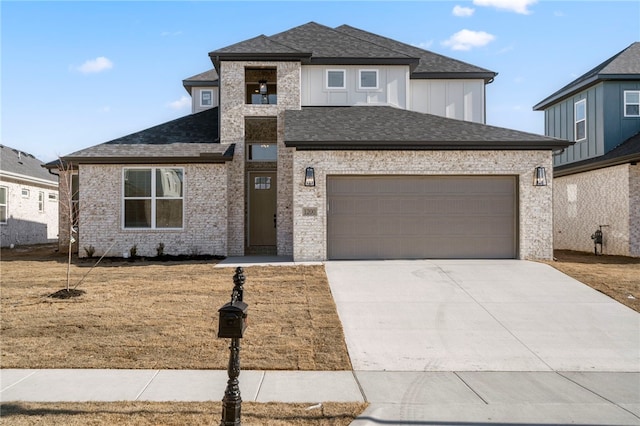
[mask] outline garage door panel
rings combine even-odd
[[[327,244],[328,258],[334,259],[450,258],[516,258],[517,236],[516,176],[509,176],[328,176],[327,187],[329,205],[327,229],[328,233]]]

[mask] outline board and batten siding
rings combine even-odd
[[[485,87],[483,80],[421,80],[415,79],[410,82],[411,103],[409,110],[467,121],[485,123],[484,104]]]
[[[604,130],[604,144],[605,152],[608,152],[629,138],[640,132],[640,117],[624,117],[624,91],[631,90],[640,90],[640,81],[609,81],[603,83],[604,90],[603,107],[604,120],[607,126]]]
[[[575,142],[575,118],[574,107],[576,102],[586,98],[586,139],[566,148],[562,153],[554,157],[554,166],[576,162],[599,156],[604,155],[604,138],[603,107],[604,91],[601,83],[564,100],[545,110],[545,135]]]
[[[408,110],[408,96],[409,66],[384,66],[368,65],[348,66],[338,65],[318,66],[302,66],[301,73],[301,106],[345,106],[369,104],[378,104],[389,105]],[[378,70],[378,89],[360,89],[358,84],[359,70]],[[328,89],[326,80],[327,70],[345,70],[345,89]]]

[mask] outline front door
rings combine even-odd
[[[249,218],[248,247],[255,248],[269,246],[276,247],[276,225],[277,197],[276,172],[249,172],[248,175],[248,214]]]

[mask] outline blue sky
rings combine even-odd
[[[538,0],[401,1],[289,1],[281,2],[217,1],[65,2],[4,0],[0,3],[1,45],[0,112],[1,118],[0,143],[32,154],[45,161],[189,114],[191,106],[181,80],[212,68],[207,52],[262,34],[271,35],[311,21],[333,27],[346,24],[411,44],[497,72],[496,80],[487,87],[487,124],[544,134],[544,113],[532,111],[532,106],[577,77],[640,39],[640,1],[552,1]]]

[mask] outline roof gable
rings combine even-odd
[[[533,110],[542,110],[567,97],[577,92],[581,91],[598,82],[608,80],[619,80],[623,79],[640,80],[640,42],[634,42],[628,47],[595,67],[560,89],[534,106]]]

